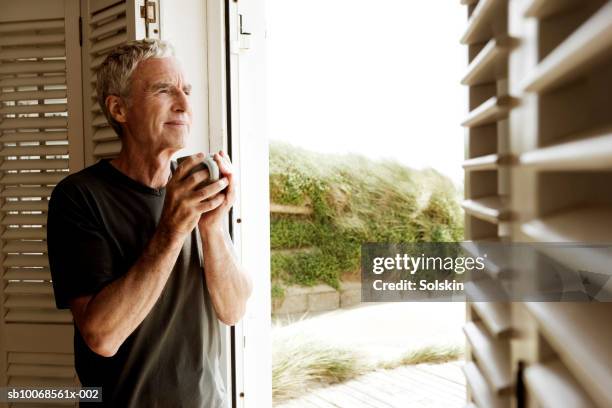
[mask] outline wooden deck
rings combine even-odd
[[[279,408],[430,408],[458,408],[466,406],[466,398],[465,379],[461,369],[463,361],[435,365],[425,364],[413,366],[407,366],[392,370],[379,370],[342,384],[316,389],[304,396],[275,406]]]

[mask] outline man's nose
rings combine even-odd
[[[177,90],[179,91],[175,92],[175,96],[173,104],[173,110],[176,111],[184,112],[190,110],[190,102],[187,94],[182,90]]]

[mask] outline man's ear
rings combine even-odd
[[[115,95],[108,95],[106,99],[106,105],[111,115],[117,122],[122,123],[127,123],[127,107],[124,100],[120,97]]]

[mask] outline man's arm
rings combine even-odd
[[[171,180],[166,187],[166,196],[159,226],[140,257],[126,274],[106,286],[96,294],[78,297],[71,300],[70,305],[78,328],[87,344],[94,352],[107,357],[113,356],[126,339],[148,315],[159,297],[175,264],[186,237],[195,227],[202,213],[213,210],[222,203],[220,199],[202,200],[218,193],[212,185],[208,190],[195,192],[194,187],[206,179],[207,175],[197,172],[183,180],[188,171],[202,159],[201,155],[192,157],[179,165]]]
[[[227,231],[222,228],[218,230],[209,230],[202,235],[202,239],[204,263],[204,271],[207,285],[213,305],[219,320],[228,325],[234,325],[241,319],[245,312],[245,307],[252,290],[252,283],[250,277],[239,264],[233,249],[233,244]]]
[[[217,163],[223,178],[210,185],[221,184],[224,188],[227,184],[226,190],[217,194],[216,198],[221,197],[222,203],[215,210],[205,213],[200,217],[199,226],[202,242],[202,247],[204,262],[204,271],[208,290],[211,296],[212,304],[220,321],[228,325],[233,325],[241,319],[245,312],[246,303],[252,291],[252,282],[250,277],[240,265],[234,252],[232,242],[226,228],[228,214],[236,199],[237,185],[230,160],[223,151],[214,155],[214,159]]]
[[[133,267],[123,276],[106,286],[95,295],[88,295],[75,298],[70,301],[70,307],[79,330],[90,349],[100,355],[107,357],[113,356],[126,339],[146,317],[158,299],[167,281],[182,247],[184,239],[175,235],[166,233],[160,227],[149,242],[144,252]]]

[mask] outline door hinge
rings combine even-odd
[[[82,22],[82,17],[79,17],[79,44],[82,48],[83,41],[83,37]]]
[[[140,10],[141,18],[145,19],[146,24],[152,23],[156,23],[157,22],[156,13],[156,6],[155,1],[146,1],[144,5],[140,7]]]

